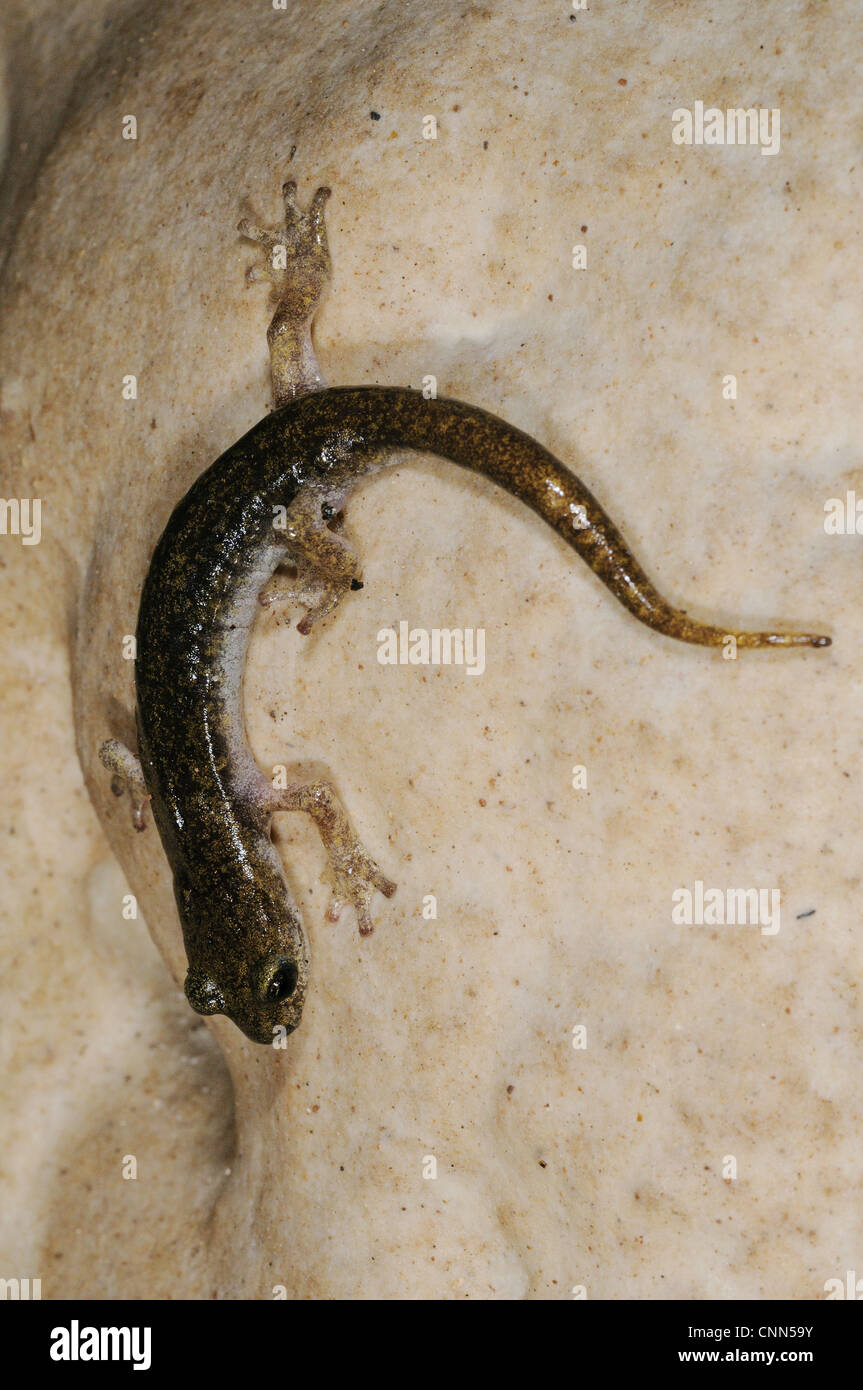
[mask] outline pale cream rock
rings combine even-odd
[[[10,246],[3,282],[0,396],[5,493],[44,500],[40,546],[2,536],[5,789],[2,1275],[43,1278],[43,1297],[292,1297],[569,1298],[578,1285],[592,1298],[821,1297],[826,1280],[863,1267],[859,977],[861,538],[825,536],[822,506],[861,478],[858,5],[710,4],[634,3],[570,14],[564,6],[293,3],[287,13],[245,0],[116,6],[31,7],[17,0],[4,23],[11,122],[3,199]],[[400,885],[369,940],[324,921],[323,854],[310,825],[284,816],[278,838],[304,909],[314,968],[304,1022],[283,1053],[253,1046],[225,1019],[204,1025],[182,1000],[183,953],[166,864],[154,831],[136,837],[95,756],[101,737],[131,733],[132,669],[122,658],[150,552],[173,506],[195,477],[268,409],[264,294],[242,284],[252,254],[233,231],[245,210],[270,221],[289,171],[306,197],[326,180],[335,277],[316,340],[330,382],[421,383],[494,410],[541,439],[596,491],[666,595],[715,622],[828,627],[830,652],[746,653],[735,663],[641,629],[539,520],[484,482],[434,459],[368,480],[349,508],[367,585],[309,642],[268,614],[254,636],[246,687],[251,741],[262,764],[305,757],[329,764],[365,843]],[[781,152],[673,145],[672,112],[694,101],[781,109]],[[399,623],[485,628],[486,673],[378,665],[376,632]],[[671,893],[697,880],[721,886],[781,888],[782,931],[672,925]],[[37,98],[32,77],[48,65],[56,78]],[[120,399],[125,375],[138,376],[138,400]],[[571,789],[573,765],[587,767],[588,790]],[[132,113],[139,139],[121,140],[121,118]],[[137,921],[122,918],[127,892],[141,902]],[[576,244],[587,246],[588,270],[570,267]]]

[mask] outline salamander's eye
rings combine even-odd
[[[324,503],[321,507],[321,517],[325,520],[331,520],[336,514],[336,510],[330,503]]]
[[[291,997],[296,989],[299,976],[297,965],[292,960],[285,958],[279,962],[267,979],[264,990],[266,999],[271,1002],[277,1002]]]

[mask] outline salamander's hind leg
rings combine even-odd
[[[265,254],[264,260],[246,271],[249,284],[268,278],[272,286],[271,298],[275,311],[267,333],[271,362],[274,402],[277,407],[306,392],[322,388],[325,384],[311,343],[311,325],[330,279],[331,271],[324,212],[330,188],[318,187],[307,211],[301,210],[296,197],[296,183],[291,181],[283,185],[285,216],[283,224],[276,229],[264,229],[243,218],[237,226],[241,235],[260,244]]]
[[[396,885],[385,876],[361,844],[335,790],[326,782],[318,781],[277,790],[266,784],[262,794],[265,809],[270,812],[287,811],[301,811],[310,815],[317,826],[329,858],[329,873],[333,894],[327,913],[328,920],[336,921],[345,904],[355,907],[360,934],[369,935],[373,930],[370,908],[375,891],[389,898],[396,892]]]
[[[280,603],[301,603],[307,609],[297,629],[306,636],[315,624],[334,611],[345,594],[363,588],[359,558],[349,543],[331,530],[328,524],[341,512],[351,485],[328,477],[319,484],[305,487],[287,508],[284,523],[277,531],[298,571],[296,579],[287,582],[285,576],[277,575],[264,586],[258,598],[265,607]]]
[[[114,794],[118,797],[128,793],[131,806],[132,822],[136,831],[143,831],[146,827],[146,812],[150,797],[144,778],[140,761],[125,745],[112,738],[103,742],[99,750],[99,758],[105,768],[113,774],[111,788]]]

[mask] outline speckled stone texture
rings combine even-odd
[[[859,4],[640,1],[576,12],[563,5],[293,2],[285,13],[243,0],[52,6],[13,0],[3,14],[6,256],[0,292],[0,442],[4,496],[43,499],[40,545],[1,535],[3,719],[2,1276],[41,1277],[43,1297],[245,1297],[527,1298],[822,1298],[826,1281],[863,1268],[860,869],[861,537],[825,534],[824,502],[862,487]],[[181,997],[184,957],[166,864],[156,834],[135,835],[95,756],[102,737],[132,737],[132,666],[123,657],[149,556],[171,509],[196,476],[269,408],[263,292],[242,280],[252,254],[234,232],[242,214],[272,222],[289,171],[305,197],[326,181],[335,279],[316,333],[321,364],[331,383],[436,384],[525,428],[585,478],[665,594],[705,620],[758,627],[779,622],[832,633],[831,650],[722,654],[681,646],[639,627],[540,520],[478,478],[430,458],[368,480],[350,504],[347,527],[362,552],[366,585],[308,642],[272,613],[257,623],[245,682],[250,739],[261,764],[302,760],[330,767],[365,844],[400,886],[369,939],[324,921],[323,854],[312,826],[285,815],[277,832],[311,940],[312,979],[302,1026],[282,1052],[251,1045],[227,1020],[200,1021]],[[376,633],[399,624],[485,629],[486,672],[378,664]],[[781,110],[781,149],[674,145],[671,114],[695,103]],[[781,890],[781,930],[673,923],[672,893],[694,885]],[[120,138],[125,115],[137,116],[138,140]]]

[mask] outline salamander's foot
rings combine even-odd
[[[250,267],[247,272],[247,282],[252,283],[267,279],[272,283],[272,300],[298,322],[310,319],[319,305],[331,275],[331,264],[327,241],[324,208],[331,191],[327,186],[318,188],[307,211],[301,211],[296,198],[296,183],[290,180],[282,186],[286,217],[280,226],[270,229],[263,228],[244,218],[237,224],[241,236],[260,244],[265,254],[263,261]]]
[[[319,186],[306,212],[300,208],[296,196],[296,182],[290,181],[283,185],[285,220],[279,228],[265,229],[243,218],[237,226],[241,235],[260,244],[265,254],[263,261],[249,268],[246,279],[250,284],[267,278],[272,284],[271,299],[275,310],[268,332],[275,401],[279,405],[306,391],[318,389],[324,384],[311,345],[311,324],[332,275],[324,212],[331,189]]]
[[[371,904],[376,891],[389,898],[395,894],[397,885],[385,877],[371,858],[359,845],[357,851],[343,859],[332,857],[328,873],[333,893],[326,912],[327,920],[335,924],[346,906],[354,906],[360,936],[372,935],[374,924],[371,914]]]
[[[294,785],[283,790],[268,789],[265,797],[268,811],[302,811],[313,817],[329,857],[328,875],[333,889],[333,896],[327,910],[328,920],[336,921],[345,905],[355,907],[360,935],[366,936],[372,933],[371,902],[376,891],[389,898],[396,892],[396,885],[386,877],[361,844],[335,791],[327,782]]]
[[[339,582],[331,581],[311,571],[308,575],[299,575],[295,578],[277,573],[264,586],[257,597],[264,608],[287,607],[302,607],[305,611],[303,617],[297,624],[297,630],[304,636],[308,636],[316,624],[334,612],[348,591],[362,589],[362,581],[352,580],[347,588]]]
[[[304,636],[308,636],[315,625],[335,611],[345,595],[346,591],[344,587],[335,583],[323,584],[318,600],[308,605],[303,617],[297,625],[297,631]],[[351,589],[360,589],[364,586],[359,580],[351,583]]]
[[[308,610],[315,609],[327,593],[327,586],[323,580],[312,572],[306,572],[305,568],[295,567],[293,574],[277,571],[260,591],[258,598],[261,605],[266,608],[287,607],[302,607]]]
[[[297,578],[291,581],[282,576],[274,576],[261,591],[258,599],[265,606],[281,603],[301,603],[307,610],[297,627],[303,635],[308,635],[316,623],[333,612],[346,594],[363,588],[359,560],[349,543],[329,528],[342,511],[349,488],[335,479],[324,479],[320,485],[301,490],[287,509],[284,523],[275,534],[284,544],[298,570]]]
[[[138,831],[143,831],[146,827],[147,821],[146,814],[150,796],[146,786],[140,761],[127,747],[114,738],[104,741],[99,750],[99,758],[105,768],[113,774],[111,785],[112,792],[118,797],[128,793],[130,801],[133,827]]]

